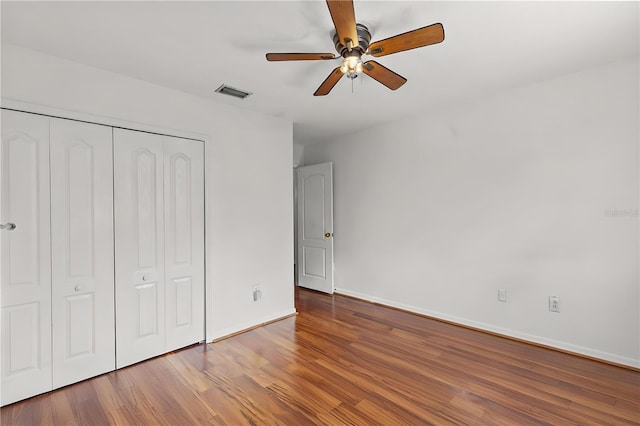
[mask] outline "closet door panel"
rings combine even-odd
[[[203,142],[164,136],[164,192],[165,214],[165,277],[167,289],[166,306],[166,330],[167,352],[204,340],[204,160]]]
[[[113,188],[112,131],[110,127],[59,119],[51,119],[51,186],[53,194],[51,208],[52,235],[53,388],[60,387],[113,370],[115,365],[114,273],[113,247]]]
[[[49,145],[49,119],[41,116],[6,110],[2,110],[2,158],[1,223],[16,223],[15,230],[0,230],[1,258],[1,307],[2,313],[1,348],[1,404],[5,405],[51,389],[51,287],[50,232]]]
[[[117,367],[120,368],[160,354],[165,353],[165,295],[164,272],[163,153],[162,136],[114,128],[114,162],[115,184],[114,191],[115,213],[116,307]]]

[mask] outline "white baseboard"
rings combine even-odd
[[[298,314],[294,307],[285,311],[283,311],[270,315],[265,316],[254,320],[241,323],[233,326],[218,330],[212,330],[207,336],[207,344],[242,332],[248,331],[262,325],[277,321]]]
[[[497,334],[570,352],[605,361],[623,365],[635,368],[640,368],[640,360],[630,358],[568,343],[554,340],[492,325],[434,311],[424,309],[390,300],[380,298],[365,294],[344,289],[339,289],[335,288],[335,293],[360,299],[434,318],[486,331]]]

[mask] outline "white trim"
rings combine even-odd
[[[87,113],[68,110],[6,98],[2,98],[0,106],[2,108],[66,119],[81,121],[96,124],[139,131],[202,141],[206,142],[212,139],[210,136],[204,134],[142,123],[119,119],[118,118],[101,116]]]
[[[640,360],[625,357],[589,348],[516,331],[443,313],[424,309],[413,306],[344,289],[335,288],[335,293],[360,299],[403,310],[454,323],[479,329],[518,339],[580,354],[606,361],[628,366],[636,368],[640,368]]]
[[[210,335],[207,336],[207,343],[210,343],[215,340],[219,340],[241,332],[248,331],[259,326],[272,322],[284,319],[297,313],[296,309],[292,308],[275,314],[262,317],[249,322],[246,322],[219,330],[211,331]]]

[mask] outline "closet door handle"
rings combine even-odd
[[[4,230],[11,231],[15,229],[17,224],[9,222],[5,224],[0,224],[0,230]]]

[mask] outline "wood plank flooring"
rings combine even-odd
[[[296,294],[298,315],[213,344],[194,346],[0,409],[2,425],[71,424],[102,425],[164,424],[171,425],[213,424],[240,425],[424,425],[429,424],[442,425],[640,425],[640,373],[451,325],[341,296],[330,296],[299,289]]]

